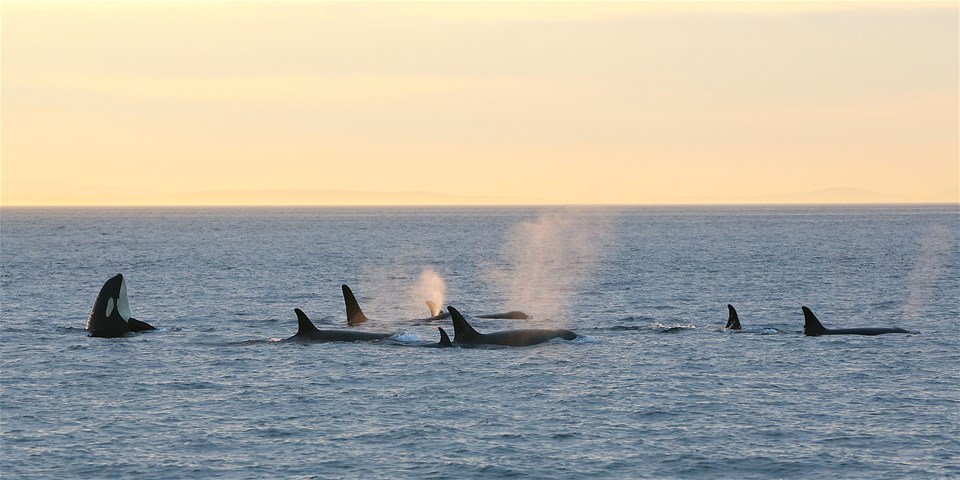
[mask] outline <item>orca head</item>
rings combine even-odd
[[[129,331],[128,321],[131,317],[125,282],[123,274],[118,274],[104,283],[96,299],[87,321],[86,330],[90,331],[92,335],[110,337],[122,335]]]

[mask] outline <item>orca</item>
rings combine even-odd
[[[728,304],[728,320],[725,329],[732,330],[741,330],[741,326],[739,318],[737,313],[734,307],[730,304]]]
[[[348,285],[342,283],[342,290],[346,309],[347,323],[350,326],[354,326],[359,325],[367,321],[368,319],[363,312],[354,294]],[[432,316],[422,320],[429,321],[442,319],[450,317],[448,313],[442,312],[435,314],[433,312],[435,305],[433,302],[427,301],[427,304],[431,311]]]
[[[122,274],[118,274],[105,282],[96,298],[86,324],[86,329],[91,337],[98,337],[111,338],[123,336],[131,332],[138,332],[156,329],[149,324],[132,318],[128,301],[125,280]]]
[[[846,334],[859,335],[875,335],[893,333],[914,333],[900,328],[876,327],[835,329],[828,329],[823,326],[811,310],[807,306],[802,306],[802,310],[804,314],[804,335],[809,336],[834,335],[842,335]]]
[[[353,342],[382,340],[393,336],[393,334],[387,333],[376,333],[347,330],[323,330],[317,329],[313,323],[301,309],[295,308],[295,312],[298,319],[298,332],[293,336],[284,340],[290,342]]]
[[[342,284],[342,290],[346,307],[347,323],[350,326],[360,325],[368,320],[363,312],[356,298],[351,289],[348,285]],[[435,302],[429,300],[425,301],[430,311],[430,317],[413,320],[417,322],[428,322],[450,318],[450,314],[437,306]],[[507,312],[482,315],[478,315],[477,318],[492,319],[529,319],[530,317],[525,313],[521,311],[511,311]]]
[[[464,319],[463,315],[452,306],[447,306],[452,318],[455,332],[454,342],[460,346],[481,345],[495,345],[519,347],[533,345],[545,342],[555,338],[561,338],[567,340],[574,340],[578,335],[572,331],[564,329],[526,329],[501,331],[485,334],[478,332]]]
[[[477,315],[474,318],[493,319],[504,319],[523,320],[531,318],[525,312],[519,311],[509,311],[500,313]],[[426,303],[431,312],[431,316],[424,319],[420,319],[421,321],[440,320],[450,318],[450,314],[441,310],[433,301],[428,300]]]

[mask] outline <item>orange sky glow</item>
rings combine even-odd
[[[706,2],[225,2],[54,2],[17,0],[0,3],[0,134],[0,205],[421,205],[841,203],[960,202],[960,5],[956,2]]]

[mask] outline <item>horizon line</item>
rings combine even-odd
[[[279,208],[521,208],[574,207],[578,208],[591,207],[759,207],[816,207],[881,206],[960,206],[960,199],[953,201],[932,201],[842,202],[692,202],[622,203],[522,203],[498,204],[494,203],[484,204],[444,204],[440,203],[422,204],[253,204],[81,204],[23,204],[5,205],[0,202],[0,209],[12,208],[37,209],[51,208],[78,209],[128,208],[132,209],[143,208]]]

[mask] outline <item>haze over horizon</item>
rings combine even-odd
[[[793,192],[768,196],[750,196],[715,198],[694,196],[684,197],[643,198],[636,202],[624,204],[612,203],[570,203],[535,197],[442,194],[429,192],[387,192],[332,190],[269,190],[190,192],[178,194],[163,194],[156,192],[142,192],[116,191],[109,194],[85,194],[81,202],[73,200],[82,196],[65,188],[59,188],[62,193],[38,197],[23,195],[23,204],[7,206],[39,207],[46,206],[76,206],[80,207],[131,206],[145,207],[156,206],[332,206],[339,207],[362,206],[508,206],[539,205],[601,206],[634,205],[642,206],[673,205],[805,205],[828,204],[929,204],[960,203],[949,198],[960,198],[960,193],[950,191],[928,196],[899,196],[857,189],[833,188],[807,192]],[[39,199],[31,203],[30,198]]]
[[[0,205],[384,205],[878,203],[960,203],[960,4],[953,2],[709,2],[360,3],[342,2],[35,2],[3,1],[2,6]]]

